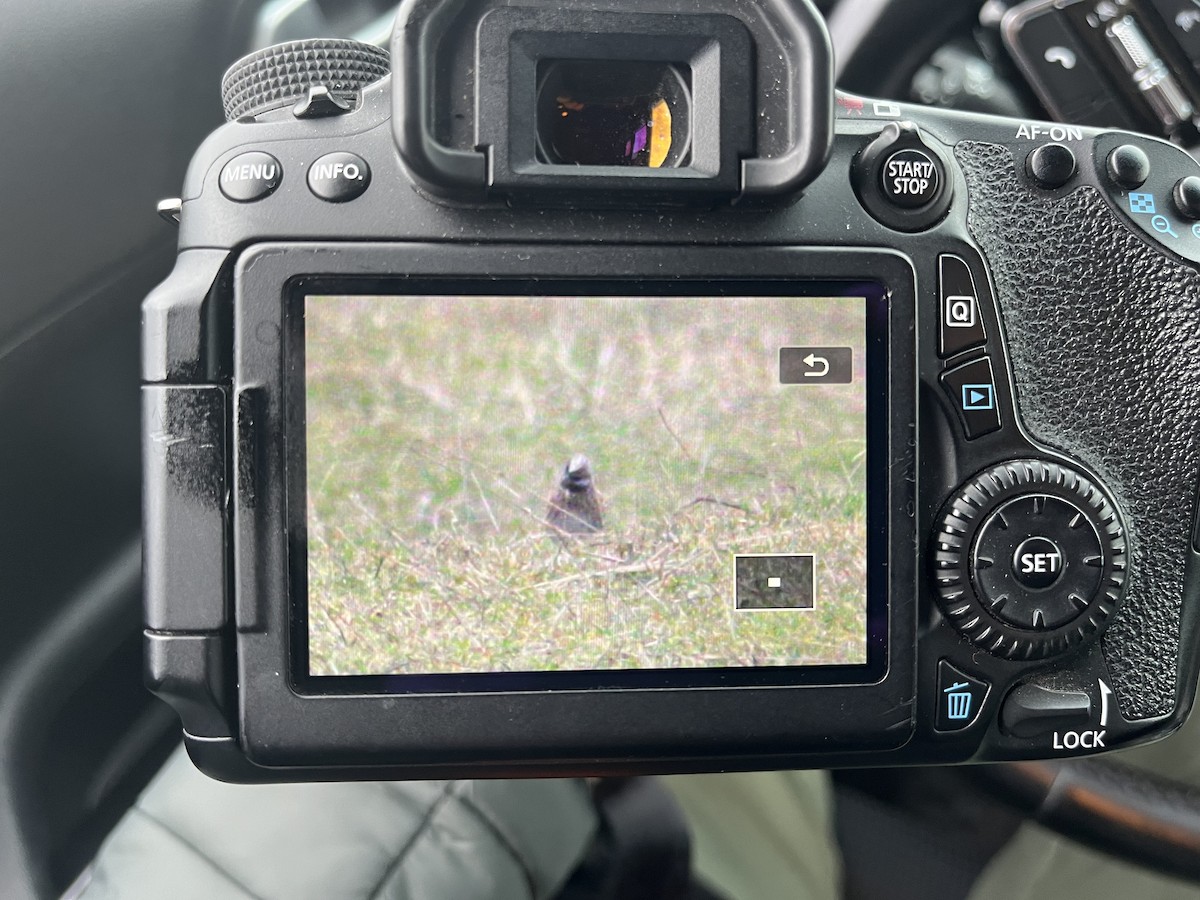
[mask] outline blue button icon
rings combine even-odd
[[[973,699],[968,682],[957,682],[944,690],[946,697],[946,715],[949,720],[965,720],[970,718]]]
[[[1166,217],[1160,214],[1154,216],[1151,220],[1151,224],[1155,231],[1165,234],[1168,234],[1175,238],[1180,236],[1173,230],[1169,221]]]
[[[964,411],[985,411],[995,409],[994,384],[967,384],[962,386],[962,407]]]
[[[1134,214],[1156,214],[1156,204],[1154,195],[1150,193],[1141,193],[1133,192],[1129,194],[1129,204],[1130,212]]]

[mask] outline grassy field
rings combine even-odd
[[[310,298],[306,312],[308,450],[310,665],[316,675],[613,668],[858,663],[865,662],[865,471],[861,301],[727,300],[698,303],[663,297],[620,303],[604,299],[445,298]],[[816,556],[816,602],[813,610],[735,611],[734,554],[811,553]],[[574,452],[588,455],[604,505],[605,531],[563,542],[550,535],[543,519],[564,465]],[[785,345],[856,346],[856,385],[779,386],[778,348]]]

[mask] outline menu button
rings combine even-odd
[[[236,202],[246,203],[263,199],[275,191],[281,182],[282,170],[278,160],[269,154],[257,150],[240,154],[224,165],[219,176],[219,187],[224,196]]]

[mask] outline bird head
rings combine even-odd
[[[584,454],[574,454],[564,468],[564,472],[560,483],[562,488],[573,493],[585,492],[591,487],[592,479],[589,460]]]

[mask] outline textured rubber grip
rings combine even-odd
[[[222,79],[222,96],[226,118],[232,121],[290,104],[304,97],[309,87],[323,85],[336,95],[351,95],[390,72],[390,58],[386,49],[345,39],[321,39],[289,42],[272,46],[242,58],[228,69]]]
[[[1200,273],[1135,235],[1110,209],[1096,188],[1085,186],[1059,198],[1034,189],[1018,180],[1012,150],[996,144],[963,141],[954,148],[969,187],[968,225],[992,272],[1007,339],[1019,413],[1031,436],[1088,464],[1111,490],[1126,516],[1131,562],[1125,601],[1101,643],[1123,715],[1134,720],[1168,714],[1175,704],[1185,570],[1200,463],[1200,311]]]

